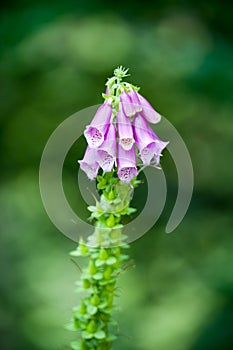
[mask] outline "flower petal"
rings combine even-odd
[[[106,172],[110,172],[112,169],[114,165],[114,163],[116,159],[116,131],[115,126],[114,124],[110,124],[109,128],[105,136],[105,140],[97,151],[97,161],[102,169]]]
[[[144,118],[139,114],[137,114],[134,119],[133,124],[134,137],[136,142],[137,147],[139,151],[139,155],[142,160],[144,165],[149,165],[155,153],[155,147],[156,147],[153,130],[152,130],[146,122]]]
[[[134,116],[136,112],[131,98],[124,90],[121,93],[120,97],[120,101],[124,112],[128,117]]]
[[[97,148],[102,144],[104,140],[104,136],[108,129],[112,114],[112,110],[110,102],[107,100],[105,103],[100,106],[95,115],[90,125],[87,126],[84,132],[84,136],[85,136],[89,146],[92,148]]]
[[[133,89],[130,89],[129,93],[128,94],[130,97],[132,101],[135,112],[135,113],[138,112],[142,111],[142,108],[138,93]]]
[[[156,159],[160,159],[158,157],[161,153],[163,149],[167,146],[168,142],[161,141],[144,119],[141,114],[137,114],[134,119],[133,124],[134,137],[136,142],[136,144],[139,150],[139,155],[142,160],[144,165],[149,165],[154,156],[156,155]]]
[[[89,147],[87,147],[83,160],[78,160],[79,165],[80,163],[80,168],[84,171],[90,180],[93,180],[97,176],[99,168],[99,165],[96,160],[96,150]]]
[[[155,124],[161,121],[161,115],[153,109],[153,108],[150,104],[143,96],[138,93],[137,94],[139,98],[140,102],[140,103],[142,107],[142,111],[141,113],[146,120],[151,123]]]
[[[160,157],[163,150],[169,143],[170,142],[166,142],[159,140],[155,140],[156,144],[155,149],[155,153],[153,158],[153,162],[152,166],[153,164],[156,168],[160,163]]]
[[[135,141],[133,136],[133,132],[131,123],[130,119],[126,116],[122,108],[120,108],[117,115],[117,122],[119,141],[120,145],[126,150],[130,150],[132,147]]]
[[[129,150],[125,150],[119,143],[118,148],[118,157],[117,161],[118,165],[118,176],[121,181],[125,183],[129,183],[138,173],[136,165],[136,155],[134,147],[133,147]]]

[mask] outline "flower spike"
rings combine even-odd
[[[88,148],[83,160],[80,163],[80,167],[86,172],[89,179],[95,179],[100,168],[106,173],[115,172],[120,180],[125,183],[129,183],[138,173],[140,164],[137,165],[136,151],[144,166],[159,166],[161,153],[168,143],[160,140],[148,124],[147,122],[157,124],[161,119],[161,117],[144,97],[138,93],[139,88],[122,80],[128,76],[128,70],[121,66],[114,70],[114,75],[108,79],[106,86],[106,90],[103,94],[105,101],[98,109],[91,123],[86,128],[84,132],[88,145]]]
[[[114,321],[111,314],[114,309],[114,298],[118,276],[125,271],[122,263],[130,257],[121,251],[130,246],[126,244],[127,237],[123,229],[124,223],[123,217],[133,214],[137,209],[130,207],[134,188],[141,183],[137,177],[144,166],[152,166],[161,170],[159,166],[161,153],[168,143],[160,140],[148,123],[158,123],[161,117],[153,108],[145,98],[138,93],[139,88],[123,80],[128,76],[128,70],[121,66],[114,70],[114,75],[106,82],[106,91],[102,95],[105,101],[97,111],[93,119],[84,132],[88,144],[83,159],[79,161],[80,167],[87,175],[90,180],[96,180],[96,188],[98,192],[98,199],[95,198],[95,205],[89,205],[87,209],[91,212],[89,219],[93,224],[94,229],[92,234],[85,241],[81,238],[78,248],[71,253],[72,257],[85,257],[88,261],[88,266],[82,269],[80,279],[78,283],[78,289],[82,294],[81,301],[78,307],[73,309],[72,319],[68,327],[72,330],[77,331],[77,339],[71,343],[71,349],[76,350],[86,349],[111,350],[113,341],[117,338],[114,334]]]

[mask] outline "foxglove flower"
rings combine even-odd
[[[125,150],[119,143],[118,145],[118,155],[117,159],[118,171],[118,176],[120,180],[124,183],[129,183],[138,173],[136,165],[136,156],[134,147],[133,147],[129,150]]]
[[[156,168],[160,163],[160,157],[163,150],[169,143],[170,142],[165,142],[160,140],[156,134],[154,134],[155,136],[155,153],[153,158],[152,165],[154,165]]]
[[[98,148],[104,141],[104,136],[108,130],[112,114],[111,102],[107,101],[105,103],[100,106],[95,115],[90,125],[87,126],[84,132],[84,136],[85,136],[89,146],[92,148]]]
[[[135,113],[138,112],[142,111],[142,108],[138,93],[133,89],[131,88],[128,94],[130,97],[131,98]]]
[[[101,146],[97,149],[97,161],[100,166],[105,172],[109,172],[112,171],[116,158],[116,129],[114,124],[110,124],[109,128],[105,136],[105,139]]]
[[[120,97],[120,101],[124,112],[128,117],[134,116],[136,112],[135,109],[133,102],[129,94],[126,93],[125,90],[122,90]]]
[[[153,109],[153,108],[150,104],[143,96],[136,92],[136,93],[139,98],[142,109],[142,111],[141,113],[146,120],[151,123],[155,124],[161,121],[161,115]]]
[[[117,117],[117,124],[118,130],[119,144],[126,150],[130,150],[132,147],[135,141],[133,136],[133,132],[131,123],[130,118],[127,117],[124,112],[123,108],[121,107],[118,112]]]
[[[150,127],[145,120],[141,115],[142,114],[137,114],[134,119],[133,124],[134,137],[136,142],[137,147],[139,150],[139,155],[142,160],[144,165],[150,165],[150,163],[154,156],[156,155],[158,161],[163,148],[165,148],[168,143],[166,142],[161,141],[158,137]]]
[[[96,150],[87,146],[86,152],[85,152],[83,160],[79,160],[80,167],[87,175],[90,180],[93,180],[97,175],[99,169],[99,165],[96,159],[97,159],[97,154]]]

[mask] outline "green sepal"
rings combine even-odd
[[[102,266],[106,263],[104,262],[106,261],[98,259],[95,261],[95,265],[98,267]]]
[[[83,339],[91,339],[95,336],[93,334],[86,331],[82,331],[82,333],[81,334]]]
[[[99,255],[99,259],[102,260],[107,260],[109,256],[108,253],[105,248],[101,248],[100,254]]]
[[[106,184],[100,183],[97,184],[97,189],[102,190],[106,188]]]
[[[92,319],[88,325],[87,328],[87,332],[92,333],[92,334],[96,332],[97,328],[97,324],[96,324],[95,320]]]
[[[92,276],[93,278],[93,279],[97,280],[101,280],[103,277],[103,273],[99,272]]]
[[[103,308],[107,307],[107,302],[105,301],[103,302],[98,305],[99,310],[100,309],[105,309]]]
[[[98,339],[104,339],[106,337],[106,333],[102,330],[98,330],[94,335],[95,338]]]
[[[96,293],[91,299],[91,304],[95,306],[99,305],[100,303],[100,299],[98,295]]]
[[[109,265],[112,265],[116,263],[117,261],[118,260],[114,257],[109,257],[106,262],[108,266]]]
[[[91,212],[95,212],[97,210],[96,206],[88,206],[87,209]]]
[[[98,309],[96,306],[89,304],[87,307],[87,313],[91,315],[91,316],[97,313]]]

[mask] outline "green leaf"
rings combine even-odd
[[[97,210],[96,206],[88,206],[87,209],[91,212],[93,212]]]
[[[68,254],[75,257],[78,257],[84,255],[80,252],[81,251],[77,249],[77,250],[72,251]]]
[[[99,309],[103,309],[107,306],[107,302],[105,301],[103,302],[102,303],[98,305]]]
[[[103,278],[103,274],[99,272],[94,275],[93,276],[94,279],[97,280],[101,280]]]
[[[103,260],[107,260],[108,258],[108,254],[106,250],[107,249],[101,248],[100,254],[99,255],[99,259]]]
[[[101,286],[108,285],[110,282],[110,284],[115,282],[116,281],[116,277],[112,277],[111,279],[107,280],[100,280],[99,283]]]
[[[115,219],[113,214],[110,214],[108,219],[107,219],[105,223],[106,223],[107,227],[111,228],[114,227],[115,223]]]
[[[108,264],[106,265],[112,265],[116,263],[117,261],[118,260],[114,257],[110,257],[108,258],[106,263]]]
[[[87,279],[83,279],[81,288],[83,285],[83,288],[87,289],[90,288],[90,281]]]
[[[107,280],[109,280],[111,277],[112,272],[112,268],[108,267],[107,267],[103,274],[104,278]]]
[[[90,215],[90,219],[97,219],[99,218],[104,214],[101,212],[102,213],[98,212],[92,212],[91,217]]]
[[[117,224],[112,228],[115,229],[120,229],[124,227],[125,226],[121,224]]]
[[[97,314],[95,313],[99,310],[98,309],[97,307],[92,305],[88,305],[87,308],[87,313],[89,313],[91,315]]]
[[[91,298],[91,304],[95,306],[99,305],[100,301],[100,299],[98,295],[97,294],[93,294],[95,295]]]
[[[95,338],[98,339],[104,339],[106,336],[105,332],[102,330],[98,330],[94,335]]]
[[[97,271],[97,270],[95,266],[93,261],[90,261],[89,266],[89,271],[90,275],[95,275]]]
[[[109,308],[105,308],[104,311],[103,309],[104,313],[109,314],[111,314],[113,309],[112,307],[107,307]]]
[[[105,264],[105,261],[98,259],[95,261],[95,265],[98,267],[99,267]]]
[[[94,337],[94,335],[93,334],[86,331],[83,331],[82,334],[81,333],[83,339],[90,339]]]
[[[97,179],[98,183],[99,182],[105,181],[105,180],[102,176],[98,175],[96,179]]]
[[[106,184],[100,183],[97,184],[97,189],[101,190],[106,188]]]
[[[127,215],[129,215],[137,211],[137,209],[136,208],[128,207],[127,211]]]
[[[116,77],[114,76],[110,78],[109,77],[107,83],[106,84],[110,89],[114,84],[116,80]]]

